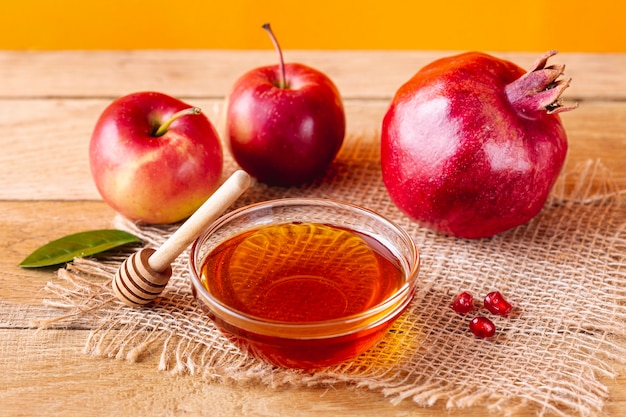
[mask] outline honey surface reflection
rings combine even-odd
[[[245,314],[278,322],[303,323],[330,320],[357,314],[367,310],[383,302],[403,285],[405,278],[397,259],[378,241],[366,235],[347,229],[324,224],[294,222],[260,227],[235,235],[212,250],[205,259],[201,269],[201,278],[204,286],[222,303]]]

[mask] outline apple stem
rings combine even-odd
[[[265,23],[262,27],[269,35],[279,55],[280,78],[278,87],[282,89],[287,88],[287,83],[286,79],[285,66],[283,57],[282,50],[279,45],[278,41],[272,31],[269,23]]]
[[[156,128],[153,134],[155,137],[159,137],[165,134],[173,122],[183,116],[188,115],[195,115],[201,113],[201,109],[197,107],[192,107],[179,111],[174,114],[167,120],[162,124]]]

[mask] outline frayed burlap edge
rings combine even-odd
[[[610,174],[598,161],[591,161],[561,176],[543,213],[529,224],[489,240],[467,242],[445,237],[421,229],[397,212],[386,196],[374,201],[369,193],[357,201],[396,220],[412,234],[423,251],[422,285],[413,303],[380,344],[353,361],[313,372],[274,368],[237,350],[196,308],[186,280],[186,253],[174,265],[174,277],[162,297],[149,307],[134,309],[120,305],[110,290],[111,277],[130,252],[121,252],[103,259],[78,259],[57,272],[59,278],[47,284],[47,305],[65,310],[66,314],[42,323],[42,327],[66,326],[91,328],[84,354],[136,362],[149,355],[160,355],[158,369],[224,382],[259,383],[272,387],[329,385],[340,383],[379,392],[395,404],[408,399],[424,407],[443,401],[448,408],[462,408],[477,405],[506,414],[532,404],[540,416],[600,416],[609,393],[600,379],[615,377],[614,363],[626,359],[626,266],[623,255],[626,251],[625,223],[623,218],[624,192],[610,179]],[[480,340],[467,333],[466,322],[447,307],[455,293],[468,288],[477,294],[495,288],[513,295],[517,316],[497,321],[500,333],[491,341]],[[355,194],[364,182],[368,189],[379,173],[368,155],[357,167],[347,165],[330,175],[357,183]],[[115,226],[139,235],[147,246],[159,246],[174,229],[133,224],[117,216]],[[345,194],[332,195],[322,182],[307,189],[274,193],[261,185],[241,205],[263,199],[315,194],[349,200]],[[585,241],[567,256],[581,254],[581,266],[565,261],[563,274],[549,264],[561,262],[559,241],[567,238],[569,231]],[[564,216],[569,220],[609,222],[609,229],[598,230],[598,224],[565,224],[551,236],[550,225]],[[477,264],[472,258],[487,250],[502,258]],[[506,266],[501,262],[514,256],[538,265],[526,270],[525,262]],[[579,270],[586,281],[579,286],[569,276]],[[541,303],[546,300],[563,304],[544,311]],[[603,265],[595,265],[589,256],[602,256]],[[519,354],[520,347],[528,350],[526,357]],[[555,298],[554,293],[562,294],[566,301]],[[358,159],[346,154],[343,161]],[[546,251],[542,256],[533,255],[537,251]],[[580,297],[571,297],[572,292],[580,292]],[[557,313],[569,309],[568,315]]]

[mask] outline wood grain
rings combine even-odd
[[[485,416],[485,410],[479,407],[449,412],[441,401],[428,408],[415,407],[409,400],[393,407],[381,394],[345,386],[303,389],[289,388],[275,389],[258,386],[233,386],[157,371],[154,357],[132,365],[112,359],[91,359],[80,353],[91,323],[78,322],[67,328],[36,331],[38,321],[57,316],[59,312],[43,304],[45,283],[55,279],[55,267],[37,270],[20,269],[17,264],[29,253],[46,242],[69,233],[110,226],[114,212],[101,201],[92,181],[87,159],[88,142],[95,120],[112,98],[134,91],[154,89],[185,98],[199,107],[219,126],[225,94],[235,78],[245,71],[261,64],[273,64],[274,56],[272,52],[194,51],[12,52],[0,51],[0,79],[4,81],[0,96],[0,241],[3,255],[0,261],[0,416],[128,415],[359,416]],[[612,171],[614,181],[626,189],[626,54],[563,54],[556,57],[569,66],[566,72],[575,79],[567,96],[580,102],[578,110],[562,115],[570,141],[567,170],[587,160],[598,159]],[[355,51],[325,52],[286,51],[286,59],[304,62],[323,70],[336,80],[344,96],[348,121],[348,137],[379,134],[381,121],[394,90],[421,66],[448,53],[436,52]],[[626,367],[618,365],[619,377],[605,380],[611,394],[606,409],[607,416],[626,416]],[[535,54],[499,54],[526,67],[533,62]],[[535,408],[515,411],[517,417],[535,416]]]
[[[0,80],[4,80],[0,97],[12,98],[37,97],[111,98],[137,91],[153,89],[181,97],[195,98],[222,97],[227,94],[233,82],[248,70],[258,66],[276,64],[276,56],[273,50],[253,51],[103,51],[99,52],[65,51],[31,52],[0,51]],[[389,99],[400,85],[407,81],[419,69],[433,60],[455,54],[460,51],[284,51],[286,62],[300,62],[323,71],[332,78],[345,98],[368,98]],[[626,80],[624,76],[626,65],[626,54],[586,54],[564,53],[552,58],[550,62],[567,64],[566,75],[574,80],[567,95],[575,98],[613,100],[626,98]],[[539,53],[514,53],[492,52],[494,56],[510,60],[524,68],[530,67]]]

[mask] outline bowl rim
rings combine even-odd
[[[386,217],[369,209],[349,202],[327,198],[316,198],[288,197],[257,202],[233,210],[217,219],[210,225],[194,240],[189,253],[188,267],[194,291],[198,292],[202,299],[198,301],[198,294],[194,294],[197,303],[203,301],[212,312],[231,325],[259,334],[292,339],[307,339],[335,337],[375,327],[402,312],[411,301],[416,289],[421,261],[420,253],[413,239],[404,228]],[[382,302],[362,312],[352,315],[335,318],[328,320],[295,323],[291,322],[271,320],[245,313],[232,308],[217,298],[202,284],[198,270],[206,254],[197,263],[195,255],[201,245],[213,232],[229,222],[251,212],[274,207],[295,206],[305,206],[317,207],[335,207],[355,211],[384,224],[396,233],[406,245],[411,259],[407,262],[399,260],[406,273],[406,279],[402,286]],[[382,242],[380,242],[397,257],[397,253]],[[238,326],[231,322],[236,320]]]

